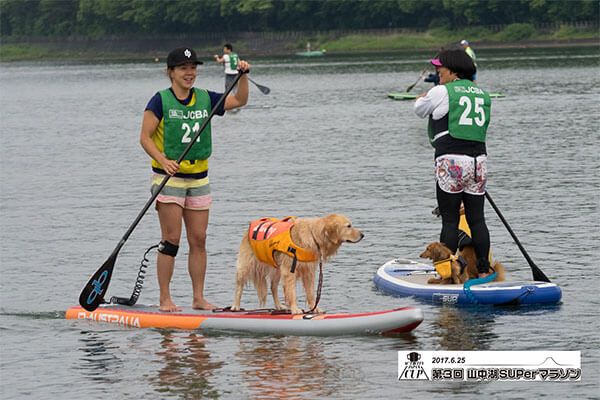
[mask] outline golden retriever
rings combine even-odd
[[[275,250],[273,259],[277,262],[278,268],[262,262],[256,257],[250,244],[247,231],[242,240],[237,259],[236,286],[233,304],[230,308],[234,311],[240,310],[240,305],[243,288],[251,280],[257,291],[260,306],[264,308],[267,298],[267,277],[270,281],[270,287],[276,310],[290,310],[292,314],[301,314],[302,310],[297,306],[296,282],[301,280],[305,291],[307,304],[310,310],[315,306],[315,273],[320,260],[323,264],[334,255],[344,242],[355,243],[359,242],[364,236],[360,230],[353,228],[351,221],[345,216],[337,214],[333,214],[320,218],[297,218],[290,232],[292,241],[298,246],[311,251],[320,259],[313,262],[302,262],[298,261],[294,273],[291,272],[293,257]],[[285,302],[285,308],[280,302],[278,295],[278,286],[282,279]],[[317,308],[315,312],[323,312]]]
[[[473,246],[468,245],[459,250],[458,255],[464,257],[467,266],[463,269],[457,260],[451,260],[451,278],[430,278],[427,283],[434,284],[461,284],[470,279],[479,277],[476,262],[477,258]],[[454,253],[442,243],[438,242],[433,242],[428,245],[425,250],[420,255],[421,258],[426,258],[435,262],[444,260],[450,258]],[[504,281],[505,277],[505,269],[501,263],[494,261],[492,267],[497,274],[495,281]]]

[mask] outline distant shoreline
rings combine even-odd
[[[246,36],[241,36],[237,39],[212,37],[210,41],[205,38],[184,37],[164,38],[133,38],[109,37],[96,39],[86,38],[70,38],[62,40],[55,38],[1,38],[0,43],[0,62],[36,61],[105,61],[163,59],[170,49],[183,45],[189,45],[195,48],[201,58],[212,58],[212,55],[222,51],[222,44],[228,41],[237,46],[236,51],[248,58],[295,56],[296,52],[305,50],[298,43],[306,43],[309,39],[303,38],[292,41],[276,37],[271,38]],[[368,53],[435,51],[449,43],[443,43],[443,39],[437,39],[423,36],[422,40],[411,35],[354,35],[349,37],[311,42],[313,49],[326,49],[329,55],[370,54]],[[487,40],[472,40],[474,50],[497,49],[583,47],[597,47],[600,51],[600,40],[596,38],[574,38],[570,39],[529,40],[506,42]],[[444,38],[452,44],[458,43],[450,38]],[[365,47],[367,42],[373,46]]]

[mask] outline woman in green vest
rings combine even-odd
[[[477,70],[473,61],[462,49],[441,51],[431,62],[440,76],[440,84],[417,98],[415,105],[415,113],[422,118],[429,117],[428,131],[430,143],[435,148],[435,162],[436,194],[439,210],[442,217],[442,228],[439,240],[456,253],[458,245],[458,231],[461,202],[463,203],[468,224],[471,228],[473,245],[478,259],[477,263],[480,279],[487,276],[491,273],[488,257],[490,246],[489,232],[485,222],[484,211],[485,190],[487,179],[487,155],[485,142],[487,129],[490,121],[491,102],[488,93],[477,87],[471,80]]]
[[[220,99],[223,94],[193,87],[197,74],[197,65],[202,64],[193,49],[184,47],[173,50],[167,57],[167,73],[172,86],[156,93],[148,103],[144,112],[140,138],[141,146],[152,159],[152,192],[156,191],[167,173],[171,177],[155,201],[161,229],[161,241],[158,248],[157,271],[160,293],[160,311],[180,311],[170,295],[170,283],[174,268],[174,259],[177,254],[183,225],[185,225],[189,247],[188,268],[193,287],[192,307],[196,309],[211,309],[215,307],[204,298],[204,284],[207,261],[205,243],[211,200],[208,173],[208,159],[212,150],[210,122],[180,164],[176,162]],[[248,86],[247,75],[243,74],[239,82],[239,90],[234,94],[230,94],[216,111],[216,115],[222,116],[225,111],[246,105],[248,97]],[[245,61],[239,61],[238,68],[242,71],[249,71],[250,65]]]

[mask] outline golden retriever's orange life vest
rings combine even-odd
[[[293,243],[290,232],[295,222],[295,217],[287,217],[281,220],[274,218],[264,218],[251,222],[249,227],[248,236],[251,247],[255,255],[259,260],[276,268],[279,267],[274,259],[274,251],[279,251],[286,254],[295,259],[292,270],[294,272],[296,261],[307,262],[313,262],[318,260],[318,255],[311,251],[298,246]]]

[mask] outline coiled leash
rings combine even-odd
[[[494,271],[493,273],[483,278],[479,278],[471,279],[464,283],[463,290],[468,300],[474,304],[479,304],[479,303],[475,295],[471,292],[471,287],[475,285],[485,284],[491,282],[497,277],[497,273]]]
[[[136,303],[140,295],[143,285],[147,270],[149,266],[149,260],[147,256],[150,251],[154,249],[159,247],[159,245],[153,245],[147,249],[143,256],[139,269],[138,273],[132,294],[130,298],[119,297],[115,296],[111,297],[108,303],[113,304],[118,304],[132,306]]]

